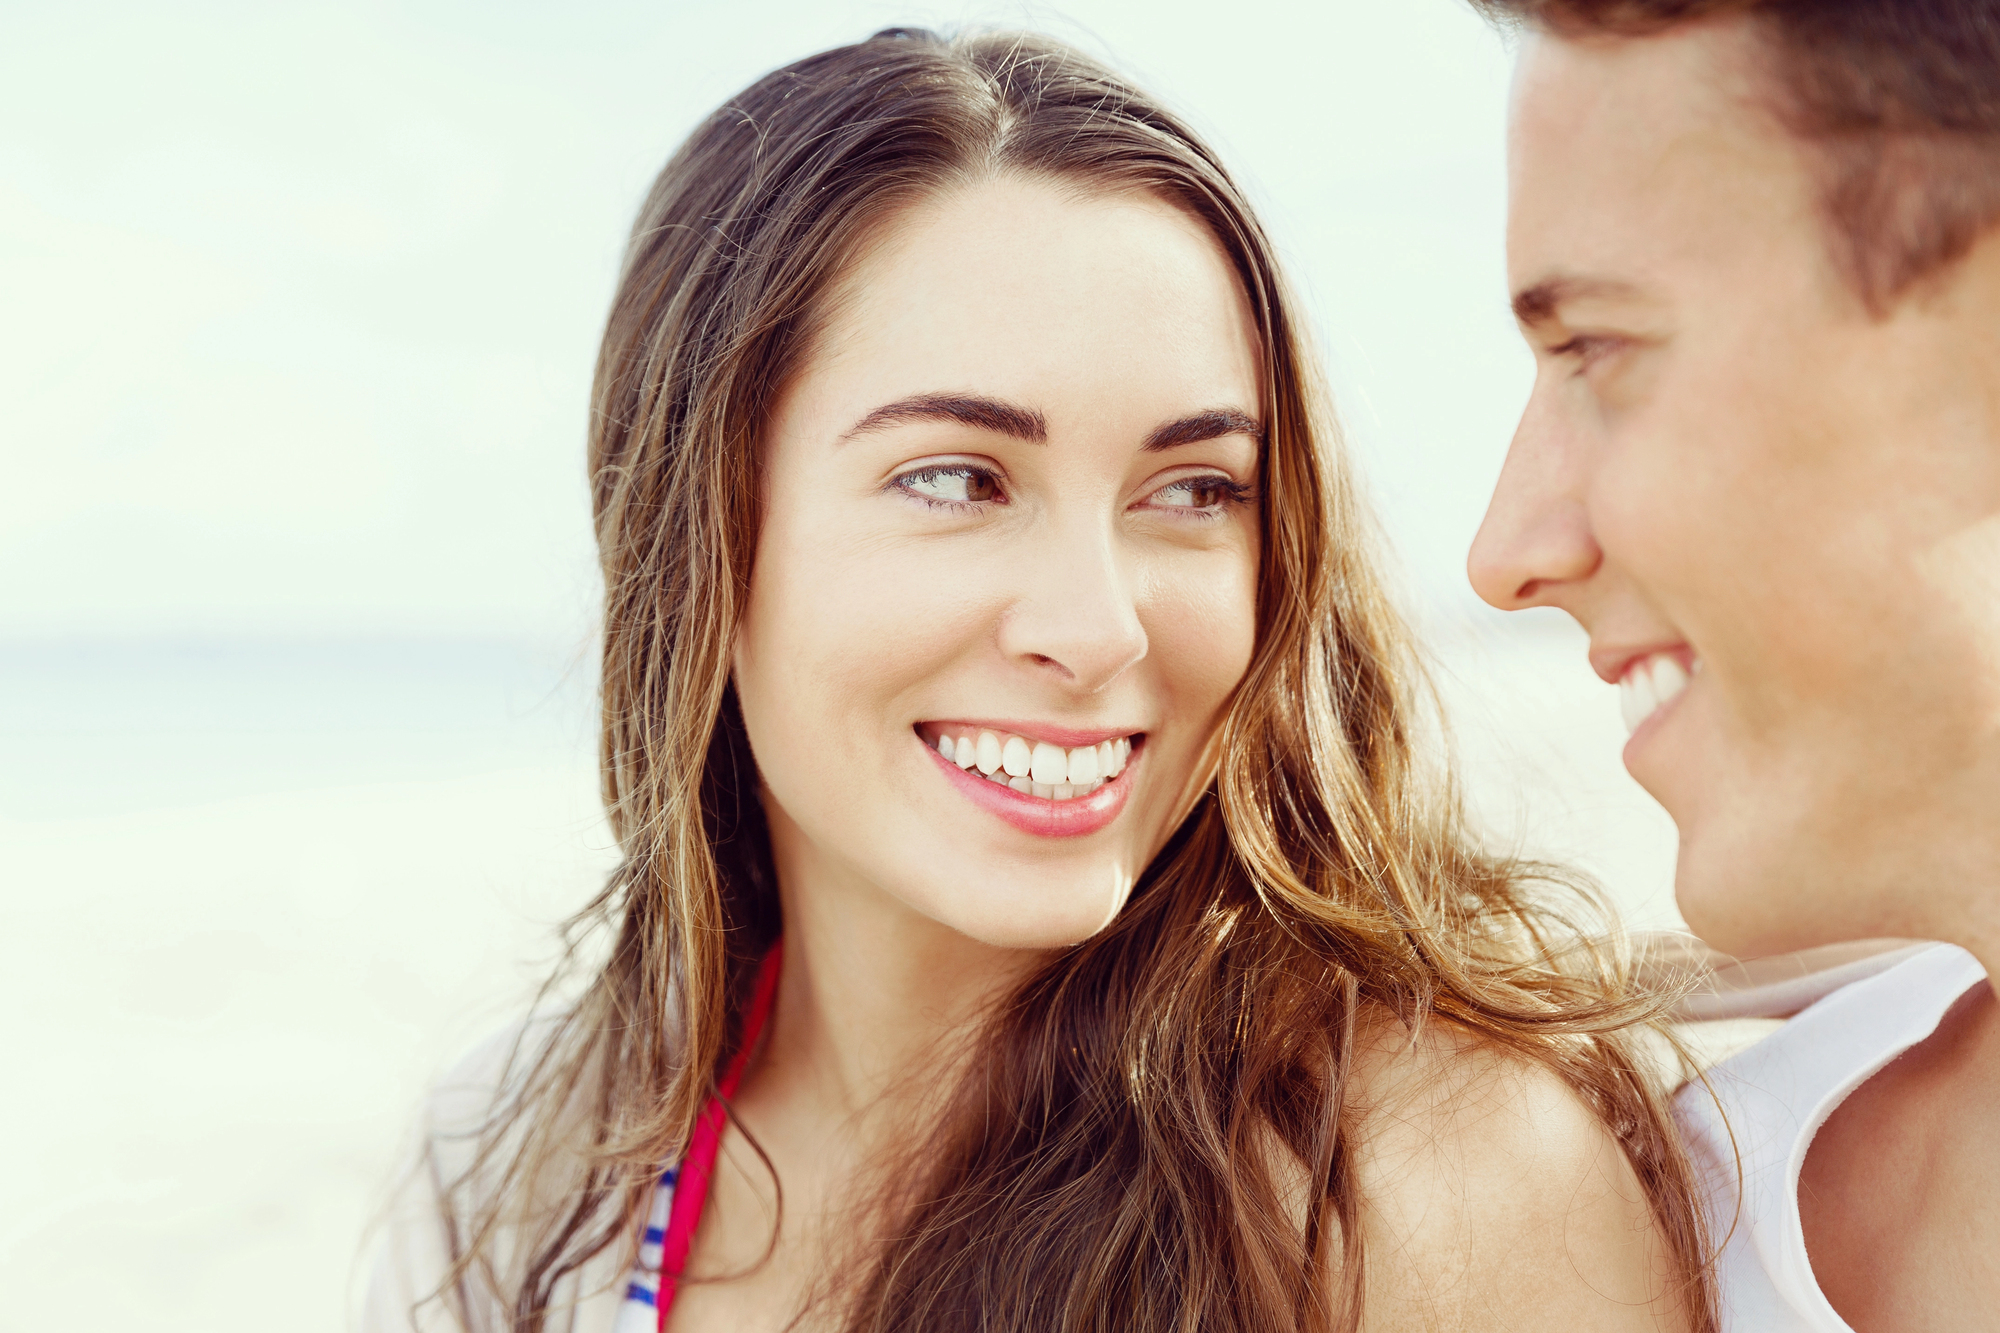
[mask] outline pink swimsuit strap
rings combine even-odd
[[[748,1061],[759,1040],[773,1004],[780,969],[782,941],[775,943],[760,963],[744,1024],[742,1043],[725,1070],[714,1094],[710,1097],[697,1120],[690,1143],[677,1174],[667,1226],[664,1233],[657,1305],[659,1333],[664,1333],[673,1299],[706,1201],[713,1167],[727,1116],[725,1102],[734,1096]]]

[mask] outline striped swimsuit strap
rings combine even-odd
[[[687,1151],[678,1167],[662,1173],[659,1189],[663,1202],[670,1201],[664,1220],[650,1220],[644,1236],[645,1247],[659,1246],[659,1287],[654,1302],[657,1312],[656,1329],[664,1333],[673,1301],[708,1194],[713,1168],[727,1118],[726,1102],[735,1096],[749,1058],[759,1042],[773,1005],[781,962],[782,941],[773,945],[760,964],[745,1019],[742,1042],[698,1118]],[[644,1301],[649,1292],[636,1283],[627,1291],[627,1302]]]

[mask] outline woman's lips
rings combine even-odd
[[[1111,824],[1121,812],[1132,790],[1132,777],[1141,756],[1136,749],[1121,771],[1091,792],[1062,801],[1021,792],[981,774],[977,768],[963,769],[927,744],[923,746],[933,764],[967,799],[1022,831],[1041,837],[1073,837],[1091,834]]]

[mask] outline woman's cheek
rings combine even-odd
[[[822,574],[813,593],[817,609],[802,609],[825,623],[827,633],[839,641],[841,653],[858,659],[865,675],[870,662],[887,673],[902,674],[898,662],[923,674],[920,664],[932,665],[987,638],[977,627],[991,618],[1008,558],[1006,552],[975,534],[954,533],[947,536],[885,540],[822,561]]]
[[[1183,554],[1161,562],[1146,583],[1146,597],[1141,612],[1157,662],[1177,699],[1205,718],[1223,703],[1247,670],[1256,642],[1256,577],[1254,548],[1245,540],[1217,550]]]

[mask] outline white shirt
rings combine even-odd
[[[1804,1010],[1769,1037],[1710,1069],[1707,1089],[1698,1080],[1681,1089],[1674,1107],[1708,1191],[1714,1228],[1727,1237],[1717,1262],[1724,1333],[1853,1333],[1817,1286],[1805,1246],[1797,1195],[1801,1167],[1816,1131],[1855,1088],[1933,1032],[1953,1002],[1986,977],[1978,961],[1957,946],[1934,944],[1903,950],[1885,969],[1833,991]]]

